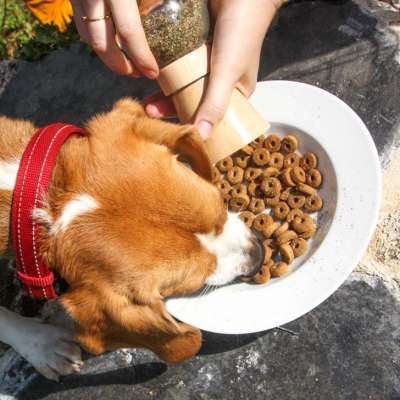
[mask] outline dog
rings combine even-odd
[[[205,285],[226,285],[241,276],[253,276],[262,266],[263,252],[255,237],[236,214],[228,213],[221,194],[211,182],[211,165],[200,136],[192,125],[178,125],[147,117],[142,106],[134,100],[127,98],[118,101],[108,113],[96,115],[85,126],[86,136],[72,136],[60,149],[44,203],[32,211],[32,217],[40,227],[40,250],[42,259],[68,283],[69,289],[56,300],[65,318],[54,317],[50,322],[20,316],[0,307],[0,341],[11,346],[47,378],[58,380],[60,376],[79,371],[82,365],[81,347],[94,355],[120,348],[141,347],[150,349],[166,362],[179,362],[195,355],[201,347],[201,330],[175,320],[164,307],[165,297],[192,294]],[[22,153],[36,130],[31,122],[0,117],[0,257],[13,258],[10,228],[10,213],[15,182]],[[179,160],[182,155],[192,168]]]

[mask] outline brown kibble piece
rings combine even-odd
[[[269,198],[268,197],[265,201],[267,206],[270,207],[274,207],[281,201],[280,198],[280,193],[278,193],[275,197]]]
[[[261,269],[252,277],[252,281],[257,284],[264,284],[268,282],[270,280],[271,276],[269,264],[267,265],[263,265]]]
[[[216,184],[221,178],[221,174],[219,170],[214,166],[212,168],[212,183]]]
[[[284,168],[288,168],[298,166],[300,161],[300,156],[296,153],[290,153],[286,155],[284,159]]]
[[[250,158],[250,156],[242,156],[244,157],[236,156],[234,160],[234,165],[238,166],[239,167],[244,169],[248,167],[249,162]]]
[[[285,154],[287,154],[294,153],[298,148],[298,139],[293,135],[288,135],[284,137],[281,143],[281,152]]]
[[[300,161],[300,165],[306,172],[311,170],[317,168],[318,162],[318,160],[315,154],[310,152],[304,154]]]
[[[274,215],[277,219],[282,220],[286,219],[287,216],[290,210],[289,206],[284,202],[279,202],[274,208]]]
[[[264,148],[257,148],[253,153],[252,155],[252,159],[254,163],[258,166],[263,166],[267,164],[269,162],[270,158],[270,154],[268,150]]]
[[[228,171],[226,176],[229,182],[234,185],[242,182],[243,180],[244,174],[244,170],[241,168],[237,166],[234,166]]]
[[[257,179],[258,177],[262,175],[262,169],[258,168],[254,168],[250,167],[245,170],[244,176],[247,181],[253,181]]]
[[[264,143],[264,147],[268,149],[271,152],[277,152],[280,150],[281,144],[281,140],[279,136],[274,134],[270,134],[266,139]]]
[[[252,198],[248,207],[249,211],[254,212],[252,213],[258,214],[264,211],[265,209],[265,204],[263,199],[257,198]]]
[[[250,182],[247,188],[248,192],[250,196],[255,197],[257,196],[257,190],[259,186],[260,185],[253,181],[251,182]]]
[[[311,217],[307,215],[303,215],[302,217],[296,217],[291,223],[292,228],[299,234],[309,231],[314,228],[315,228],[315,222]]]
[[[316,233],[316,228],[315,226],[310,229],[300,234],[299,237],[300,237],[307,240],[313,237]]]
[[[262,232],[265,238],[267,239],[271,238],[271,237],[276,230],[280,227],[280,224],[277,222],[273,222],[273,223],[269,225],[262,230]]]
[[[306,252],[308,249],[308,245],[306,240],[302,238],[296,238],[292,240],[290,244],[293,250],[294,256],[297,257],[301,256],[306,253]]]
[[[229,171],[229,170],[233,168],[233,161],[231,157],[226,157],[218,162],[216,165],[220,172],[224,173]]]
[[[315,194],[310,196],[309,196],[305,199],[305,203],[304,207],[306,211],[311,212],[316,212],[320,210],[323,206],[323,201],[321,197],[319,195]]]
[[[306,182],[306,174],[302,168],[298,166],[294,166],[291,171],[290,174],[293,181],[294,182],[297,184],[304,183]]]
[[[307,184],[314,188],[318,188],[321,186],[322,182],[322,176],[320,172],[316,169],[312,169],[307,173],[306,182]]]
[[[222,193],[223,197],[224,204],[227,209],[229,205],[229,201],[231,200],[231,195],[227,193]]]
[[[292,188],[290,187],[288,188],[286,188],[281,194],[280,199],[283,201],[287,201],[291,192]]]
[[[287,231],[277,237],[276,241],[279,246],[280,246],[291,241],[292,240],[297,239],[298,236],[297,233],[292,230],[287,230]]]
[[[246,185],[240,183],[235,185],[234,185],[231,190],[230,193],[232,197],[236,197],[242,195],[247,195],[247,189]]]
[[[289,270],[288,264],[284,262],[280,262],[275,264],[270,267],[270,273],[272,277],[277,277],[275,278],[281,277],[287,274]]]
[[[240,150],[246,155],[251,156],[254,151],[254,148],[252,146],[248,145],[244,147]]]
[[[282,261],[289,265],[290,264],[292,263],[294,259],[294,255],[293,250],[289,243],[285,243],[279,247],[279,251],[281,256]]]
[[[272,177],[268,178],[264,178],[261,184],[261,189],[265,194],[266,196],[271,198],[281,194],[280,193],[282,188],[280,181],[276,178]]]
[[[248,211],[242,211],[239,216],[242,221],[243,221],[248,228],[252,228],[255,217],[255,216],[252,212]]]
[[[263,265],[265,265],[272,257],[272,250],[268,245],[268,238],[267,240],[263,242],[264,252],[264,258]]]
[[[253,141],[257,146],[257,147],[261,147],[263,146],[266,139],[266,136],[263,134],[262,134]]]
[[[280,170],[283,168],[284,157],[281,153],[275,152],[270,155],[270,159],[268,163],[269,166],[277,169]]]
[[[312,187],[308,185],[300,183],[298,184],[297,185],[297,189],[301,192],[308,195],[312,195],[316,193],[316,190]]]
[[[249,197],[246,195],[239,195],[241,196],[232,197],[230,200],[229,204],[231,209],[236,212],[241,211],[247,209],[248,205],[249,205],[250,201]]]
[[[291,173],[292,167],[285,169],[282,174],[281,177],[282,182],[287,186],[292,187],[293,187],[296,185],[294,181],[293,181],[291,177]]]
[[[271,167],[267,167],[263,172],[262,177],[263,175],[263,178],[273,177],[277,177],[278,176],[280,172],[277,168]]]
[[[300,209],[304,206],[305,202],[305,196],[301,195],[290,194],[288,198],[287,203],[291,209]]]
[[[264,214],[266,213],[256,216],[253,225],[254,229],[261,232],[262,231],[268,226],[273,224],[274,222],[272,217],[268,214]]]
[[[216,183],[216,187],[223,193],[227,193],[226,194],[230,192],[232,187],[228,181],[224,179]]]
[[[286,222],[285,222],[274,232],[273,237],[277,238],[289,229],[289,224]]]
[[[303,213],[300,209],[295,208],[291,210],[287,216],[286,221],[290,223],[297,217],[303,217],[304,214]]]

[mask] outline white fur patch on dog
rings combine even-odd
[[[19,167],[19,160],[14,160],[6,161],[0,160],[0,190],[13,191],[15,186],[16,180],[17,175]]]
[[[75,218],[95,210],[99,207],[97,201],[91,196],[87,194],[80,194],[65,204],[62,213],[58,219],[54,221],[51,215],[45,209],[35,209],[32,214],[34,219],[39,223],[43,224],[50,227],[50,234],[55,235],[60,232],[65,231]]]
[[[217,264],[216,271],[207,279],[206,284],[211,285],[223,285],[230,282],[245,272],[245,268],[249,260],[248,250],[250,246],[251,235],[250,231],[239,217],[239,213],[228,213],[228,219],[221,234],[217,235],[213,233],[207,234],[198,234],[196,235],[204,247],[211,253],[216,255],[217,259]]]

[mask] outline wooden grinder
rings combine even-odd
[[[142,0],[139,4],[145,31],[151,48],[161,68],[158,82],[164,94],[171,97],[181,123],[192,123],[206,90],[210,65],[210,46],[206,44],[209,27],[209,16],[205,0]],[[214,130],[212,137],[205,142],[206,148],[212,162],[214,163],[232,154],[267,131],[269,125],[255,109],[248,100],[238,89],[234,89],[227,112],[223,120]]]

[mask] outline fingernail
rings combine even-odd
[[[144,72],[146,77],[152,80],[156,79],[158,77],[158,73],[155,71],[150,69],[146,69]]]
[[[210,138],[212,134],[213,126],[210,122],[202,120],[197,123],[197,127],[203,140],[206,140]]]

